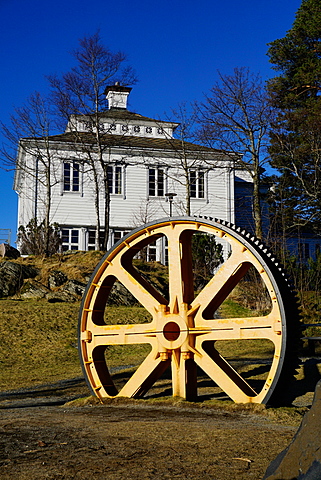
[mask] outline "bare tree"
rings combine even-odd
[[[246,169],[253,179],[253,215],[255,227],[255,233],[258,238],[263,237],[262,226],[261,195],[260,191],[262,174],[267,160],[267,145],[269,128],[274,112],[269,102],[268,97],[260,76],[252,73],[246,68],[235,68],[233,75],[223,75],[219,72],[219,81],[214,84],[209,94],[205,96],[205,101],[197,104],[198,120],[200,124],[199,138],[209,146],[223,149],[231,158],[235,164],[235,168],[240,167]]]
[[[60,78],[56,76],[48,77],[52,90],[52,99],[60,115],[69,122],[68,127],[73,133],[78,151],[82,154],[88,168],[92,174],[95,193],[96,225],[96,249],[99,243],[102,249],[106,251],[109,234],[110,204],[110,188],[108,174],[108,165],[110,165],[112,140],[107,142],[106,138],[112,131],[103,128],[103,117],[106,110],[106,101],[105,88],[113,83],[118,83],[122,85],[133,85],[136,81],[136,77],[132,68],[127,65],[125,55],[120,52],[112,52],[102,44],[99,32],[80,40],[79,47],[73,54],[77,65]],[[100,214],[103,210],[104,233],[102,242],[99,241],[100,233]],[[79,125],[86,125],[86,133],[81,129],[79,129]],[[100,205],[100,197],[103,191],[103,206]]]
[[[176,126],[174,136],[167,135],[166,140],[167,145],[170,149],[170,158],[167,163],[165,158],[162,160],[167,168],[166,173],[167,179],[172,180],[173,187],[177,183],[184,187],[185,195],[184,200],[178,198],[175,203],[176,209],[180,209],[182,213],[189,216],[192,214],[191,203],[191,199],[197,194],[205,197],[205,174],[217,164],[219,155],[215,159],[213,156],[213,150],[207,147],[194,143],[196,138],[195,136],[196,116],[195,111],[190,111],[186,103],[181,103],[177,108],[172,109],[171,117],[176,120],[168,119]]]
[[[56,119],[51,108],[50,101],[39,93],[35,91],[27,100],[24,106],[15,109],[9,124],[0,123],[0,128],[4,137],[5,141],[0,150],[2,166],[8,170],[16,170],[15,182],[18,189],[20,182],[28,182],[29,187],[23,190],[34,199],[34,205],[33,218],[35,223],[41,223],[43,227],[43,250],[48,256],[51,229],[50,222],[50,217],[52,201],[51,196],[52,187],[60,180],[59,175],[55,168],[55,160],[57,153],[53,143],[50,138],[56,127]],[[25,160],[29,155],[33,158],[32,162]],[[17,156],[17,146],[19,146],[19,151]]]

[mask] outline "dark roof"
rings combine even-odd
[[[126,92],[130,93],[132,89],[133,88],[129,87],[123,86],[118,83],[114,84],[116,85],[111,86],[107,86],[104,91],[104,94],[106,94],[110,91],[122,92]]]
[[[175,139],[174,138],[170,139],[124,135],[110,134],[106,134],[102,136],[102,144],[107,146],[114,147],[135,148],[152,149],[172,151],[178,151],[183,150],[183,146],[181,140]],[[51,136],[49,137],[49,141],[54,142],[74,144],[95,144],[95,138],[94,134],[85,132],[67,132],[67,133]],[[222,151],[188,142],[184,142],[184,148],[189,151],[199,151],[211,153],[223,153]],[[25,140],[32,140],[30,137]]]
[[[126,109],[118,108],[113,108],[99,113],[102,118],[109,118],[112,120],[122,120],[127,122],[131,120],[146,121],[150,121],[161,124],[165,124],[180,125],[176,122],[159,120],[144,116],[130,111]],[[90,117],[90,115],[74,115],[77,117],[83,118]]]

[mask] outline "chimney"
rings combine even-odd
[[[108,109],[127,109],[127,98],[132,89],[133,88],[121,86],[117,81],[115,85],[106,87],[104,92],[108,101]]]

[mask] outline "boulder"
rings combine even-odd
[[[319,381],[316,386],[313,403],[311,408],[305,415],[297,432],[289,446],[278,455],[271,463],[267,469],[263,480],[321,480],[321,381]]]
[[[108,304],[121,306],[120,305],[128,306],[132,306],[138,303],[136,298],[120,283],[116,281],[112,288],[108,298]]]
[[[39,299],[43,298],[48,294],[49,290],[49,289],[42,284],[31,279],[25,281],[20,291],[20,294],[23,299],[31,298],[35,299]]]
[[[84,292],[86,287],[86,285],[76,280],[69,279],[65,276],[67,282],[60,288],[58,290],[52,291],[46,294],[46,299],[50,302],[54,303],[55,302],[74,302],[80,299]],[[56,279],[62,281],[65,275],[61,272],[58,272],[63,275],[56,275]]]
[[[15,248],[6,243],[1,243],[0,246],[0,255],[1,257],[5,257],[13,259],[16,259],[20,257],[20,252]]]
[[[19,291],[23,284],[24,279],[33,278],[39,273],[34,267],[21,265],[13,262],[5,261],[0,264],[0,298],[14,295]]]
[[[59,291],[55,291],[47,293],[45,297],[49,303],[70,302],[74,302],[78,300],[78,298],[74,295],[69,292],[62,290],[57,290]]]
[[[32,279],[36,277],[39,273],[38,269],[31,265],[22,265],[23,278],[26,279]]]

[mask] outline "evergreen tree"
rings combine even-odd
[[[269,81],[268,86],[272,102],[279,112],[271,134],[271,146],[270,150],[273,166],[278,169],[281,175],[278,179],[277,192],[282,192],[282,202],[278,201],[286,220],[283,224],[285,231],[289,229],[304,225],[319,231],[321,216],[321,92],[321,3],[317,0],[303,0],[292,27],[284,38],[273,41],[270,45],[268,53],[271,62],[280,74]]]

